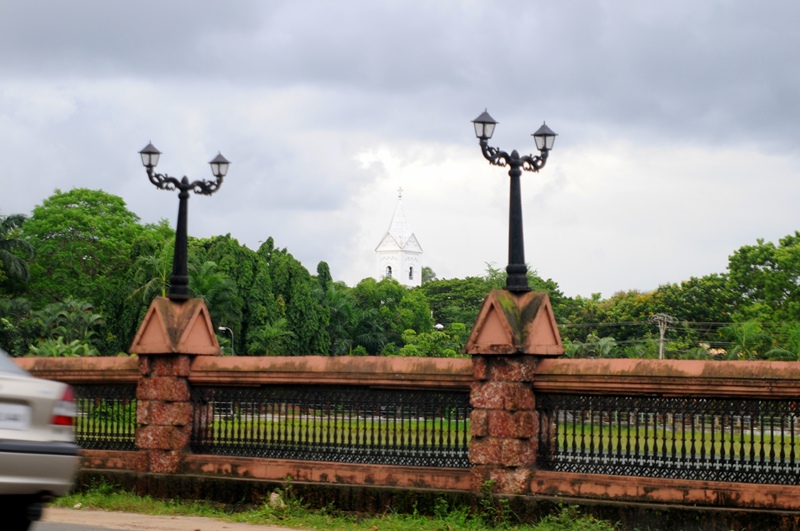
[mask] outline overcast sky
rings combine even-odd
[[[526,260],[542,277],[554,279],[569,296],[634,289],[649,291],[662,285],[725,270],[729,254],[761,237],[773,242],[800,227],[800,30],[800,3],[781,1],[560,2],[544,1],[239,1],[231,2],[140,0],[136,2],[7,0],[0,3],[0,172],[2,214],[28,213],[57,189],[92,188],[119,195],[144,223],[166,218],[174,228],[178,194],[156,189],[147,179],[137,152],[150,141],[164,153],[157,170],[180,177],[211,178],[207,162],[220,151],[232,162],[228,177],[214,197],[192,196],[189,202],[189,234],[200,238],[227,233],[254,250],[270,235],[314,273],[319,260],[328,261],[335,279],[351,285],[376,273],[375,248],[388,228],[400,186],[409,223],[425,252],[422,259],[441,279],[483,275],[486,263],[506,267],[509,187],[506,170],[490,166],[482,156],[470,122],[486,108],[499,123],[490,145],[509,151],[536,152],[530,135],[545,121],[559,136],[544,170],[522,175]]]

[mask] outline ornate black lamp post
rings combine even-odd
[[[211,195],[218,190],[228,170],[230,162],[219,153],[210,163],[212,173],[216,180],[212,182],[202,180],[190,182],[186,176],[179,180],[168,175],[155,173],[154,169],[158,162],[161,152],[149,143],[140,153],[143,164],[146,168],[149,179],[157,188],[165,190],[179,190],[179,209],[173,260],[173,269],[170,281],[169,299],[176,302],[181,302],[190,299],[188,284],[188,250],[187,215],[189,192],[193,191],[198,194]]]
[[[509,165],[510,187],[509,233],[509,257],[507,270],[507,280],[504,289],[513,292],[525,292],[530,291],[526,274],[527,270],[524,255],[524,249],[520,177],[523,170],[537,172],[545,165],[549,151],[553,146],[556,134],[544,123],[533,135],[537,147],[541,154],[535,157],[531,155],[520,156],[515,149],[510,154],[488,145],[488,141],[491,137],[497,123],[485,110],[480,116],[473,121],[476,135],[479,139],[484,157],[493,165],[504,167]]]

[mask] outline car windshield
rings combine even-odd
[[[27,376],[28,374],[26,371],[19,367],[7,353],[0,348],[0,373],[9,373],[19,375],[23,375]]]

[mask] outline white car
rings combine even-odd
[[[0,528],[9,531],[26,531],[32,522],[40,518],[44,503],[51,498],[66,494],[71,486],[79,464],[78,447],[75,442],[74,427],[76,404],[73,390],[67,384],[35,378],[15,364],[5,352],[0,349]]]

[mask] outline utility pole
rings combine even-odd
[[[676,319],[666,314],[660,313],[651,316],[649,320],[654,323],[658,325],[660,333],[659,354],[659,359],[662,360],[664,352],[664,342],[665,334],[668,324],[673,324],[676,320]]]

